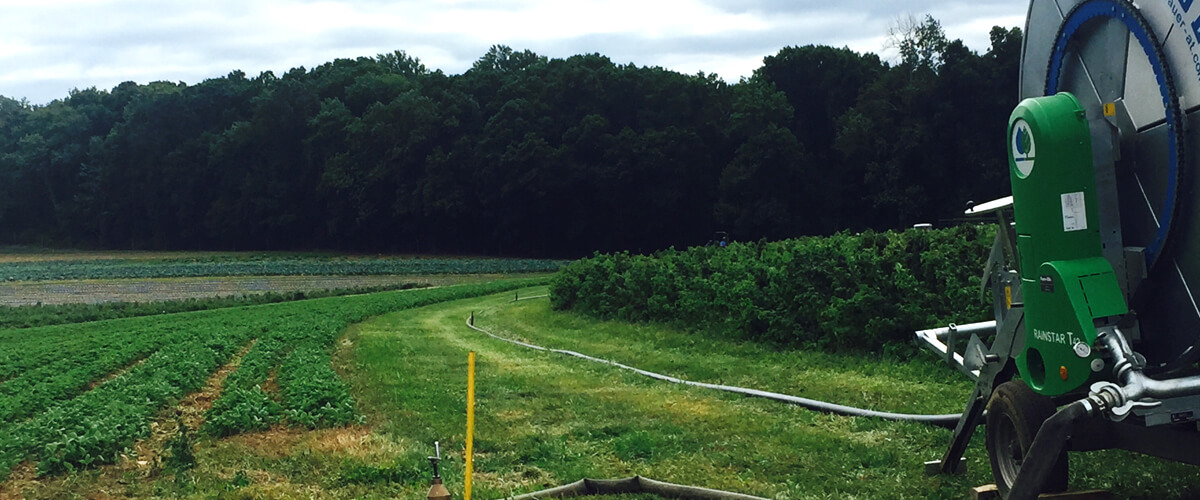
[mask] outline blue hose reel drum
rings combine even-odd
[[[1200,148],[1200,0],[1153,0],[1134,3],[1126,0],[1033,0],[1030,5],[1023,50],[1020,83],[1020,99],[1070,92],[1084,108],[1089,123],[1104,258],[1111,263],[1131,311],[1121,329],[1133,335],[1136,349],[1146,356],[1148,373],[1166,373],[1192,367],[1200,358],[1200,205],[1192,200],[1200,191],[1200,172],[1196,172],[1191,158]]]

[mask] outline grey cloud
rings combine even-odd
[[[981,19],[1020,15],[1025,9],[1024,2],[993,0],[950,1],[946,0],[841,0],[699,0],[724,12],[754,16],[767,21],[768,29],[719,32],[711,35],[653,36],[639,33],[595,34],[546,39],[533,34],[505,39],[483,39],[470,33],[422,33],[384,27],[354,27],[316,31],[312,36],[300,36],[256,16],[265,5],[280,6],[286,1],[312,3],[318,0],[273,0],[271,4],[230,0],[165,4],[155,0],[124,0],[60,7],[41,7],[6,11],[6,29],[0,35],[0,50],[7,43],[29,46],[30,52],[0,53],[0,94],[42,103],[66,96],[70,88],[109,88],[123,81],[181,80],[191,84],[238,69],[252,75],[268,70],[280,73],[297,66],[313,67],[337,57],[369,56],[401,49],[425,62],[430,68],[460,74],[496,43],[531,50],[550,57],[565,57],[580,53],[600,52],[618,63],[667,66],[682,58],[698,61],[738,58],[748,61],[747,67],[789,45],[823,44],[841,47],[884,35],[888,24],[902,14],[932,13],[948,28]],[[536,4],[531,0],[468,0],[444,4],[442,8],[518,11]],[[385,0],[366,0],[355,5],[395,5]],[[877,51],[883,48],[855,46],[857,50]],[[45,69],[62,66],[63,74]],[[413,5],[414,12],[433,7]],[[721,75],[729,81],[743,75]],[[65,74],[74,67],[79,75]],[[986,32],[979,37],[986,44]]]
[[[705,0],[706,3],[727,12],[734,13],[798,14],[807,12],[836,10],[846,12],[867,13],[870,17],[890,19],[903,14],[919,15],[945,9],[965,6],[981,12],[996,9],[1011,10],[1015,0],[885,0],[842,0],[835,3],[827,0]]]

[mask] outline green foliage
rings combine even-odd
[[[237,387],[225,390],[206,414],[203,430],[208,435],[222,437],[249,431],[265,430],[281,420],[283,411],[281,406],[270,398],[259,386],[248,389]]]
[[[1021,31],[994,28],[991,49],[980,54],[945,36],[940,23],[929,17],[903,25],[893,34],[903,62],[891,66],[876,55],[824,46],[786,47],[766,58],[750,79],[728,83],[711,74],[686,75],[660,68],[618,64],[598,53],[554,58],[495,45],[462,75],[432,70],[403,52],[348,59],[249,78],[240,71],[192,85],[163,82],[142,85],[126,82],[110,90],[86,89],[41,107],[0,97],[0,240],[125,248],[350,249],[364,251],[573,256],[595,251],[650,250],[701,243],[714,230],[727,230],[737,241],[828,234],[841,230],[892,229],[956,216],[966,201],[1002,197],[1008,189],[1003,140],[1008,114],[1016,103]]]
[[[287,416],[291,421],[309,428],[333,427],[352,423],[356,418],[354,403],[344,382],[339,379],[331,368],[329,350],[313,346],[304,346],[292,352],[280,368],[279,381],[287,411]]]
[[[982,320],[988,310],[979,295],[978,277],[995,232],[992,226],[963,226],[931,231],[842,233],[826,238],[811,237],[777,242],[735,243],[725,247],[697,247],[686,251],[666,250],[647,257],[625,253],[599,254],[574,262],[562,270],[552,281],[551,302],[556,309],[569,309],[599,317],[638,321],[675,322],[740,338],[789,345],[811,345],[833,350],[872,351],[885,348],[903,350],[915,330],[953,321]]]
[[[219,366],[219,352],[235,345],[240,336],[233,332],[212,336],[204,342],[194,341],[165,346],[137,367],[98,388],[40,414],[29,420],[9,426],[5,421],[6,432],[11,432],[13,439],[0,450],[0,456],[17,457],[23,456],[37,459],[39,474],[52,474],[112,462],[137,439],[147,435],[149,422],[161,407],[200,387],[209,373]]]
[[[181,474],[189,471],[195,467],[195,458],[192,446],[191,430],[186,426],[181,417],[177,419],[177,432],[165,444],[167,455],[165,462],[165,468],[170,471],[176,474]]]
[[[356,418],[347,389],[331,368],[330,353],[335,339],[346,325],[386,312],[503,291],[546,281],[526,279],[245,307],[204,311],[164,317],[144,317],[18,330],[0,330],[0,371],[8,379],[0,384],[0,408],[7,410],[0,422],[0,477],[21,460],[37,460],[39,473],[52,474],[115,461],[119,454],[149,432],[149,423],[163,407],[202,387],[208,376],[254,339],[259,339],[243,359],[243,365],[227,378],[229,385],[206,416],[204,432],[220,436],[265,427],[285,416],[295,423],[311,427],[341,425]],[[275,369],[283,391],[282,405],[261,390],[260,383]],[[119,373],[88,391],[89,385],[101,381],[105,373]]]

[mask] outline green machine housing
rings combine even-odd
[[[1111,264],[1102,255],[1091,138],[1086,113],[1076,98],[1067,92],[1051,96],[1026,99],[1018,105],[1009,119],[1009,161],[1019,268],[1025,312],[1025,348],[1015,359],[1021,376],[1034,391],[1047,395],[1060,395],[1074,390],[1099,377],[1104,365],[1092,348],[1097,336],[1097,325],[1129,312]]]

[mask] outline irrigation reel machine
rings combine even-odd
[[[1026,28],[1020,79],[1021,104],[1013,111],[1007,130],[1012,197],[970,208],[967,214],[997,216],[1000,229],[982,278],[994,301],[994,321],[917,332],[918,338],[977,383],[943,458],[928,465],[943,472],[956,471],[977,424],[985,422],[987,451],[998,487],[1008,499],[1034,499],[1039,492],[1066,489],[1068,450],[1125,449],[1200,466],[1200,260],[1200,205],[1194,199],[1200,180],[1194,157],[1200,149],[1200,0],[1031,0]]]

